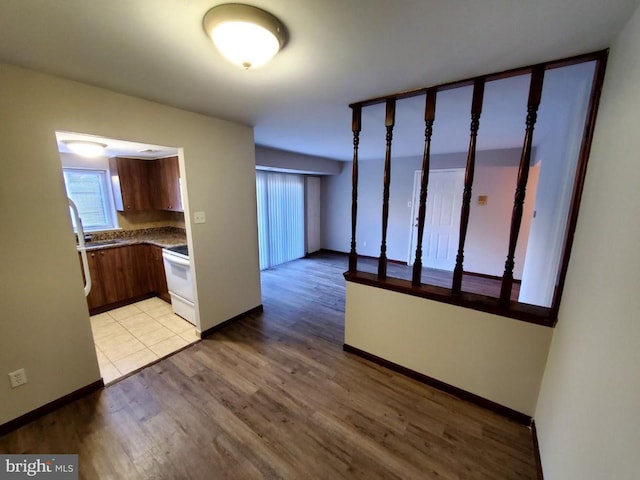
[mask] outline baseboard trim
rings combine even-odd
[[[257,306],[244,312],[201,332],[201,338],[205,338],[222,329],[227,327],[233,323],[247,316],[255,313],[259,313],[263,312],[263,305],[261,304]]]
[[[343,350],[353,354],[396,372],[455,396],[461,399],[475,404],[499,414],[526,426],[531,426],[532,418],[527,415],[467,391],[441,381],[416,371],[410,369],[350,345],[344,343]]]
[[[125,306],[144,300],[157,296],[154,292],[151,292],[133,297],[109,304],[104,305],[88,309],[91,316],[106,312],[111,310]],[[164,297],[163,300],[168,301]],[[168,302],[170,303],[170,298]]]
[[[84,396],[104,388],[104,381],[101,379],[57,399],[5,423],[0,426],[0,436],[4,435],[21,427]]]
[[[532,420],[531,423],[532,440],[533,442],[534,454],[536,465],[537,476],[538,480],[544,480],[541,458],[538,439],[537,431],[536,427],[535,420]]]

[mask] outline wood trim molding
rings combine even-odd
[[[389,277],[384,280],[378,280],[377,275],[359,271],[354,274],[345,271],[344,276],[346,281],[361,284],[436,301],[472,309],[548,327],[555,325],[555,319],[551,316],[552,310],[548,308],[511,301],[508,305],[500,305],[497,298],[462,291],[459,295],[452,294],[450,289],[426,284],[417,287],[412,285],[410,281]]]
[[[480,77],[474,77],[457,81],[415,89],[354,102],[348,107],[364,107],[383,103],[389,98],[394,98],[398,100],[426,94],[427,88],[434,88],[438,92],[473,85],[474,80]],[[606,49],[589,53],[542,63],[538,64],[543,66],[548,70],[590,61],[601,59],[603,55],[607,54],[608,50]],[[531,65],[508,70],[491,74],[481,75],[488,82],[526,74],[530,73],[532,69],[535,65]]]
[[[262,304],[259,305],[240,314],[235,316],[212,327],[201,332],[201,338],[203,339],[245,317],[257,313],[261,313],[264,309]]]
[[[153,292],[149,292],[144,294],[129,298],[116,302],[110,304],[104,305],[89,309],[89,313],[91,316],[106,312],[111,310],[125,306],[157,296],[163,300],[167,302],[166,298],[161,297]]]
[[[534,454],[536,465],[537,476],[538,480],[544,480],[544,478],[541,459],[538,438],[535,420],[531,420],[531,428]]]
[[[343,346],[344,351],[358,356],[388,369],[455,396],[461,399],[477,405],[502,415],[523,425],[529,426],[533,420],[530,416],[474,394],[421,373],[395,363],[345,343]]]
[[[96,381],[48,403],[1,425],[0,426],[0,436],[4,435],[25,425],[84,396],[104,388],[104,381],[101,379]]]

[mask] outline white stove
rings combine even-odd
[[[163,249],[163,260],[168,289],[170,293],[173,312],[195,325],[196,319],[194,300],[194,294],[190,261],[188,253],[188,247],[186,245],[166,248]]]

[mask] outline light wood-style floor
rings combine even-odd
[[[79,453],[81,479],[247,479],[274,478],[297,479],[536,479],[530,430],[510,420],[343,352],[344,282],[341,274],[346,268],[346,258],[326,255],[295,261],[262,273],[264,313],[249,316],[204,340],[101,391],[92,394],[1,438],[0,451],[16,453]]]

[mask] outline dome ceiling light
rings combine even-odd
[[[246,69],[259,67],[265,64],[285,46],[288,38],[286,27],[280,20],[268,12],[259,8],[248,5],[231,3],[216,6],[209,10],[204,17],[203,24],[205,31],[221,54],[231,62]]]
[[[90,141],[78,140],[67,140],[62,142],[74,153],[87,157],[96,157],[104,154],[106,149],[107,145],[102,143]]]

